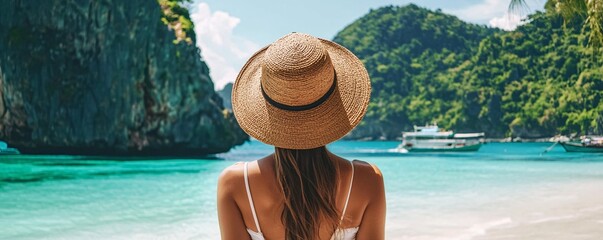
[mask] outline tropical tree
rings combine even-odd
[[[555,10],[563,16],[566,22],[578,19],[584,19],[584,29],[589,29],[589,44],[596,49],[603,46],[603,0],[549,0],[549,4],[554,4]],[[509,11],[516,12],[527,9],[527,5],[526,0],[511,0],[509,7]]]

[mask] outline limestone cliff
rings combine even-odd
[[[180,41],[182,32],[177,23],[162,21],[162,8],[156,0],[47,0],[43,1],[3,0],[0,12],[0,138],[26,153],[109,154],[145,155],[149,154],[172,155],[196,155],[223,152],[249,138],[239,128],[232,114],[224,109],[221,98],[215,93],[207,65],[201,60],[193,31],[186,33],[185,41]]]

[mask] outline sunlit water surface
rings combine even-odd
[[[385,178],[387,201],[387,239],[603,239],[603,154],[566,153],[559,145],[543,155],[550,143],[492,143],[484,145],[480,151],[471,153],[400,153],[395,151],[398,142],[340,142],[329,145],[330,150],[350,159],[361,159],[375,164],[381,168]],[[251,161],[271,153],[272,147],[253,141],[226,153],[207,159],[89,158],[65,156],[0,156],[0,239],[219,239],[215,197],[217,178],[222,169],[238,161]]]

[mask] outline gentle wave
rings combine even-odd
[[[529,222],[529,224],[537,224],[549,222],[560,221],[565,220],[578,218],[580,216],[578,215],[573,215],[573,214],[571,215],[559,216],[547,217],[539,219],[534,220]]]
[[[475,224],[466,230],[466,232],[460,236],[450,239],[461,240],[468,240],[478,236],[484,235],[486,234],[488,230],[495,228],[504,226],[509,225],[513,223],[512,219],[507,217],[508,218],[504,218],[498,219],[488,222],[477,224]]]

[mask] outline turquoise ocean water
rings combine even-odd
[[[329,150],[348,158],[369,161],[380,167],[384,175],[387,193],[387,239],[603,239],[603,154],[566,153],[559,145],[546,154],[541,154],[551,144],[547,143],[490,143],[473,153],[399,153],[394,150],[398,142],[351,142],[341,141],[329,145]],[[253,141],[228,152],[206,159],[131,159],[58,156],[0,156],[0,239],[219,239],[215,198],[217,177],[222,169],[238,161],[251,161],[271,153],[272,147]]]

